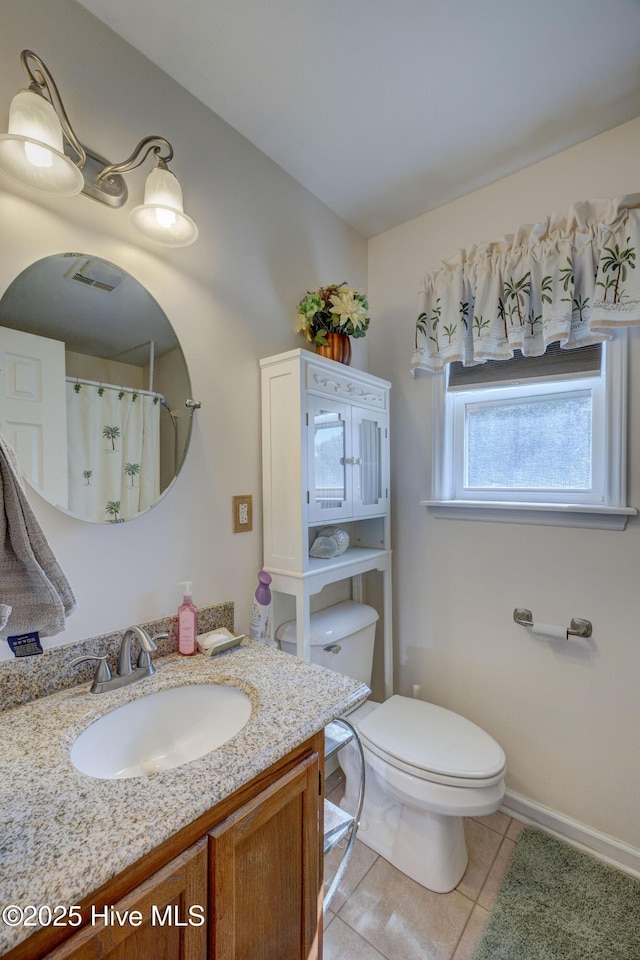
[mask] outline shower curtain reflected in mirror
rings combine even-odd
[[[68,378],[66,383],[69,478],[69,509],[73,514],[95,522],[123,522],[150,508],[160,496],[160,453],[159,430],[161,397],[157,394],[104,384],[95,385]]]

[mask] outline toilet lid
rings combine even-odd
[[[451,711],[424,701],[395,695],[366,716],[358,725],[362,741],[378,755],[395,765],[407,766],[417,776],[429,779],[429,774],[434,774],[434,779],[447,778],[473,780],[487,780],[502,774],[505,767],[505,755],[498,743],[488,734],[474,723]]]

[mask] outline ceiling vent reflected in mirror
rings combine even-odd
[[[102,260],[91,258],[81,257],[80,265],[74,264],[64,273],[65,278],[75,281],[105,292],[111,292],[115,289],[125,280],[128,275],[117,267]]]

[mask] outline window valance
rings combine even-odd
[[[462,251],[425,277],[411,363],[412,376],[441,371],[453,360],[469,366],[489,360],[511,359],[518,348],[525,356],[542,356],[550,343],[558,342],[564,350],[610,340],[613,327],[640,325],[640,270],[636,270],[636,257],[640,244],[640,193],[616,199],[579,202],[563,217],[552,215],[545,222],[523,226],[501,241],[479,244]]]

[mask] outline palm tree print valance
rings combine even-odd
[[[542,356],[550,343],[559,342],[561,347],[569,349],[609,340],[614,327],[640,324],[640,271],[637,267],[637,253],[640,247],[640,194],[613,200],[600,200],[577,203],[564,218],[552,216],[542,223],[523,226],[500,242],[480,244],[460,252],[426,277],[416,327],[411,369],[413,376],[442,371],[447,363],[461,360],[467,367],[488,360],[511,359],[518,348],[525,356]]]

